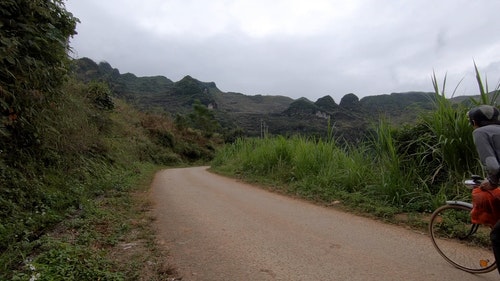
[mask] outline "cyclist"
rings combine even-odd
[[[474,142],[481,161],[487,172],[487,178],[482,182],[480,186],[482,190],[493,190],[497,188],[499,184],[500,170],[500,112],[496,107],[488,105],[481,105],[471,109],[468,113],[469,120],[474,129],[473,134]],[[494,255],[497,262],[500,262],[500,221],[496,219],[496,223],[494,223],[490,236]],[[496,204],[500,204],[499,201],[492,201]],[[497,269],[500,275],[500,265]]]

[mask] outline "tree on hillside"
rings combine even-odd
[[[108,86],[103,82],[99,82],[93,81],[88,84],[88,88],[86,97],[88,98],[93,105],[99,109],[104,110],[112,110],[115,106],[111,97],[112,93]]]
[[[22,150],[24,155],[32,155],[36,153],[42,128],[37,125],[37,121],[44,117],[44,113],[57,101],[57,97],[60,93],[60,88],[66,78],[70,37],[76,34],[75,29],[78,20],[66,10],[62,0],[1,0],[0,5],[0,145],[3,151],[2,158],[8,161],[18,159]]]
[[[215,132],[220,129],[220,125],[216,119],[212,111],[209,109],[198,100],[195,100],[195,102],[193,105],[193,112],[189,115],[189,119],[190,119],[193,127],[204,131],[207,136],[211,135]]]

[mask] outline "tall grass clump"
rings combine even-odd
[[[244,146],[247,149],[243,150],[244,155],[240,158],[241,162],[241,171],[245,173],[249,173],[263,177],[265,176],[273,182],[286,182],[290,180],[290,163],[293,153],[292,148],[293,150],[292,144],[283,137],[271,138],[255,139],[248,144]]]
[[[303,144],[300,148],[295,150],[295,155],[293,165],[293,170],[298,182],[307,183],[308,185],[307,190],[327,190],[331,193],[335,190],[349,192],[360,192],[367,186],[371,185],[375,178],[374,176],[376,172],[372,167],[373,163],[367,155],[368,149],[364,149],[360,146],[355,149],[348,145],[340,146],[332,142],[315,141],[302,139]]]
[[[405,142],[401,142],[397,137],[398,131],[390,126],[389,123],[381,119],[375,130],[375,135],[372,141],[373,149],[375,153],[377,167],[383,167],[380,171],[378,184],[374,188],[373,192],[385,197],[385,201],[395,206],[402,206],[407,208],[411,205],[415,205],[419,208],[427,208],[422,206],[424,199],[429,195],[426,185],[419,178],[416,172],[419,166],[415,160],[414,155],[410,155],[407,150],[408,146]]]
[[[382,170],[377,164],[368,146],[360,149],[349,146],[340,147],[333,142],[304,138],[306,137],[295,136],[288,139],[280,137],[261,139],[242,139],[221,149],[217,154],[212,164],[212,169],[229,174],[237,174],[245,178],[278,187],[284,192],[327,203],[341,199],[352,204],[366,208],[374,205],[372,201],[384,201],[391,196],[378,191],[374,191],[373,186],[381,186],[381,179],[380,174]],[[350,200],[348,194],[355,194]],[[380,206],[384,204],[374,204]]]
[[[472,99],[471,98],[472,103],[476,105],[485,104],[496,106],[497,104],[497,99],[500,95],[500,82],[497,83],[497,85],[494,90],[490,92],[488,82],[486,77],[484,83],[478,68],[475,62],[474,63],[475,72],[476,76],[476,79],[479,89],[480,96],[478,100]]]
[[[248,177],[256,177],[277,184],[299,185],[308,182],[308,189],[323,188],[331,188],[336,185],[341,189],[350,191],[357,190],[361,182],[367,182],[365,178],[371,178],[367,173],[372,170],[368,164],[361,166],[355,163],[366,163],[365,159],[360,159],[360,154],[348,152],[344,149],[339,147],[333,142],[327,142],[320,140],[313,140],[303,137],[295,136],[287,139],[278,135],[278,137],[259,139],[241,139],[220,149],[212,162],[212,167],[216,170],[230,174],[237,174]],[[339,178],[348,181],[340,185]]]
[[[460,104],[452,104],[445,96],[445,81],[441,90],[440,90],[434,75],[433,83],[437,98],[435,104],[436,110],[430,114],[423,117],[424,123],[429,128],[436,138],[436,146],[431,147],[434,153],[438,153],[442,161],[442,169],[448,168],[452,178],[460,178],[465,174],[475,170],[477,167],[477,161],[475,147],[472,138],[472,126],[470,126],[467,114],[468,109]]]
[[[438,198],[446,199],[455,198],[468,198],[469,194],[463,187],[461,183],[463,180],[473,174],[482,174],[482,170],[472,138],[472,133],[473,129],[469,122],[467,114],[469,108],[466,103],[452,103],[452,101],[446,98],[445,92],[446,86],[446,76],[441,87],[439,86],[435,75],[433,75],[432,80],[436,96],[434,103],[435,107],[434,111],[426,115],[422,115],[422,120],[419,124],[425,133],[419,136],[426,136],[418,138],[418,143],[414,143],[413,147],[418,147],[415,155],[421,160],[422,166],[421,171],[425,170],[425,165],[432,167],[433,171],[427,171],[428,176],[421,174],[421,179],[425,182],[429,184],[431,194]],[[477,72],[477,76],[479,87],[481,91],[481,101],[470,100],[474,103],[479,104],[486,102],[484,88],[480,79],[479,72]]]

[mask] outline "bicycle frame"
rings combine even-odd
[[[457,205],[467,207],[472,209],[472,205],[473,206],[471,203],[462,201],[458,201],[454,200],[455,201],[446,201],[446,204],[449,205]],[[461,240],[465,239],[471,235],[475,234],[478,229],[479,226],[475,224],[472,224],[469,233],[462,237],[460,237],[460,241]]]
[[[467,272],[477,274],[491,272],[497,268],[493,254],[476,252],[479,254],[469,252],[473,255],[462,254],[456,251],[454,247],[450,247],[451,244],[441,243],[438,241],[446,241],[446,235],[442,236],[444,239],[439,239],[440,234],[435,236],[435,231],[439,231],[442,220],[441,214],[451,214],[451,221],[453,224],[453,212],[460,211],[463,218],[467,218],[467,211],[471,211],[473,207],[473,203],[456,200],[447,200],[444,205],[438,207],[433,213],[429,225],[429,229],[433,244],[441,256],[447,261],[456,267]],[[457,222],[463,232],[450,229],[445,222],[444,227],[441,231],[448,232],[457,239],[467,243],[474,240],[477,236],[478,232],[484,239],[485,231],[484,226],[477,224],[473,224],[469,222],[459,220]],[[468,189],[472,190],[480,185],[478,178],[473,178],[473,180],[468,180],[464,182]]]
[[[446,201],[446,204],[449,205],[458,205],[471,208],[473,207],[472,203],[462,201],[452,200],[454,201],[449,200],[451,201]]]

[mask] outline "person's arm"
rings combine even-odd
[[[489,141],[489,137],[486,133],[476,129],[473,133],[474,142],[479,155],[479,157],[487,172],[487,177],[490,188],[484,183],[484,188],[489,189],[493,188],[497,187],[499,182],[498,175],[500,169],[500,165],[497,159],[496,160],[495,152]]]

